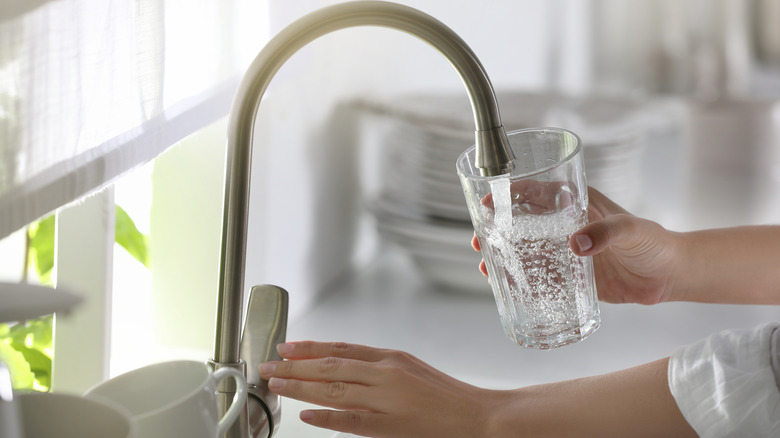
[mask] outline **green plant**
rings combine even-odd
[[[125,210],[116,205],[115,218],[115,241],[127,251],[132,256],[146,267],[149,268],[148,245],[148,236],[140,232],[137,228],[134,222]]]
[[[49,315],[40,318],[29,320],[14,325],[0,324],[0,358],[10,369],[14,388],[23,389],[48,390],[51,386],[52,340],[53,316]]]
[[[47,391],[51,385],[51,371],[53,352],[53,315],[43,317],[14,324],[0,324],[0,358],[10,369],[14,388]],[[50,285],[55,256],[55,214],[29,225],[27,232],[23,280],[28,281],[30,271],[34,271],[40,284]],[[131,218],[124,209],[116,205],[115,241],[138,261],[149,269],[148,244],[148,236],[140,232]]]

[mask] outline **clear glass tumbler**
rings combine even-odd
[[[480,244],[503,327],[508,337],[523,347],[539,349],[549,349],[581,341],[596,330],[601,323],[591,257],[577,257],[568,247],[569,236],[587,223],[588,195],[580,140],[573,132],[556,128],[521,129],[507,134],[516,158],[515,169],[505,175],[483,177],[475,164],[475,146],[466,150],[457,160],[457,169],[476,234]]]

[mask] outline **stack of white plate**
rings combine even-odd
[[[464,93],[449,95],[412,95],[393,101],[362,101],[356,106],[371,118],[371,126],[381,123],[379,146],[380,175],[379,188],[372,205],[379,232],[385,239],[401,246],[411,255],[417,267],[433,282],[447,289],[490,294],[489,284],[477,269],[481,256],[470,247],[473,230],[465,200],[455,167],[457,157],[474,143],[474,128],[473,113]],[[634,169],[639,163],[640,142],[633,131],[632,121],[622,122],[629,109],[611,101],[598,105],[592,112],[586,104],[567,102],[548,94],[517,92],[498,92],[502,120],[507,131],[540,126],[557,126],[582,131],[587,175],[591,184],[622,201],[635,198],[640,173]]]
[[[588,184],[598,189],[613,200],[628,210],[638,207],[639,196],[641,189],[642,160],[646,145],[651,114],[643,103],[624,97],[596,96],[587,98],[562,100],[548,111],[545,121],[545,125],[564,128],[576,133],[582,141],[584,162]]]
[[[379,157],[381,164],[380,187],[372,206],[380,235],[387,240],[403,247],[411,256],[416,266],[425,276],[444,290],[490,295],[490,285],[477,269],[482,256],[470,246],[473,230],[465,200],[455,168],[456,161],[460,154],[474,144],[474,120],[469,101],[464,92],[451,95],[413,95],[394,101],[362,101],[358,105],[363,112],[371,116],[372,127],[377,120],[382,124]],[[518,92],[510,92],[499,95],[502,119],[508,131],[539,125],[553,98],[547,95]]]
[[[473,231],[465,201],[454,165],[457,156],[473,142],[466,133],[441,129],[434,125],[428,129],[399,119],[386,121],[392,127],[382,144],[382,161],[387,170],[383,172],[380,190],[372,209],[377,221],[377,228],[382,237],[401,246],[411,255],[416,267],[430,280],[448,290],[490,293],[489,285],[477,269],[481,256],[470,247]]]
[[[466,292],[490,293],[489,282],[478,272],[478,264],[481,259],[480,255],[471,248],[470,242],[474,232],[469,222],[451,221],[434,218],[423,218],[414,217],[394,208],[392,203],[380,200],[373,210],[376,216],[378,231],[384,238],[401,246],[411,255],[417,268],[431,281],[447,290]]]

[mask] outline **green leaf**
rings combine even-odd
[[[6,341],[0,339],[0,359],[9,369],[11,375],[12,385],[14,389],[33,389],[35,376],[32,372],[28,363],[23,354],[15,349]]]
[[[3,339],[0,339],[0,343],[7,345],[14,350],[13,359],[17,361],[23,361],[27,366],[19,368],[22,376],[18,384],[23,385],[25,389],[33,389],[32,382],[37,383],[37,389],[48,389],[51,385],[53,327],[53,316],[49,315],[41,318],[28,320],[22,323],[11,326],[0,327],[0,333],[4,334]],[[32,373],[32,381],[29,381],[28,373]],[[17,363],[17,367],[22,366]]]
[[[46,354],[52,350],[53,335],[53,316],[49,315],[40,318],[28,320],[21,324],[17,324],[11,327],[9,331],[9,337],[13,346],[19,351],[22,347],[36,349]]]
[[[51,284],[51,273],[54,266],[55,250],[55,236],[56,222],[55,215],[51,215],[34,224],[29,228],[30,260],[38,274],[41,284]]]
[[[115,239],[118,244],[128,251],[128,253],[149,269],[148,244],[148,236],[140,232],[133,221],[124,209],[117,205],[116,208],[116,214]]]
[[[29,348],[22,346],[20,347],[14,344],[13,347],[22,355],[39,386],[49,388],[51,385],[52,358],[43,352],[33,348]]]

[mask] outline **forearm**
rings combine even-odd
[[[671,299],[678,301],[684,301],[741,304],[780,304],[780,226],[747,226],[741,227],[698,231],[680,234],[682,249],[677,266],[675,292]]]
[[[696,436],[681,414],[669,389],[667,373],[668,358],[625,370],[598,376],[528,387],[503,393],[505,400],[493,414],[491,426],[494,430],[487,436],[502,437],[532,436],[537,437],[619,437]]]

